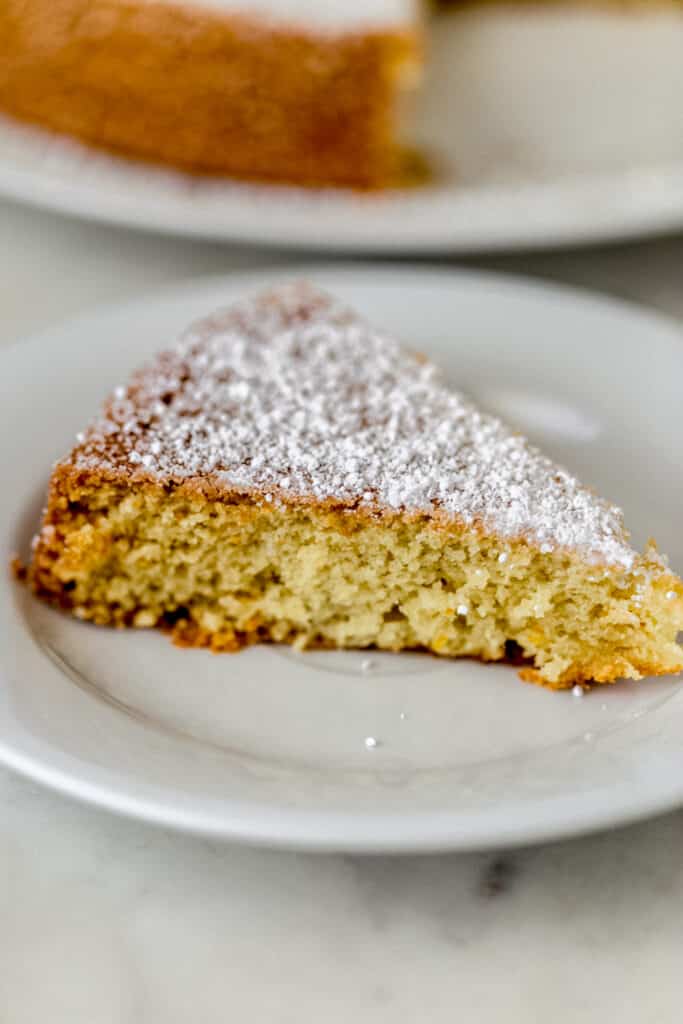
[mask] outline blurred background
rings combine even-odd
[[[683,226],[683,5],[677,0],[503,2],[422,4],[415,0],[323,0],[208,0],[186,3],[110,0],[3,0],[0,4],[0,193],[94,219],[196,237],[350,253],[472,253],[607,240],[679,229]]]

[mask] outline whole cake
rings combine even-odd
[[[426,649],[440,655],[524,661],[523,677],[556,688],[678,671],[683,665],[677,634],[683,627],[683,585],[652,546],[642,555],[631,549],[619,510],[594,494],[513,431],[449,387],[434,364],[404,349],[330,297],[304,284],[289,284],[206,318],[113,394],[71,453],[54,467],[47,508],[27,575],[35,593],[86,620],[102,625],[156,627],[169,631],[176,643],[232,651],[258,640],[341,648]]]
[[[321,0],[311,3],[301,0],[0,0],[0,110],[113,150],[198,171],[226,173],[240,178],[370,188],[393,183],[401,173],[402,154],[396,135],[397,96],[413,80],[419,57],[418,0]]]
[[[463,0],[315,0],[0,0],[0,112],[123,154],[195,171],[255,180],[375,189],[424,179],[424,163],[432,157],[436,174],[442,157],[424,137],[424,126],[438,110],[438,140],[455,132],[456,174],[460,133],[467,130],[467,116],[459,105],[449,124],[445,97],[464,87],[448,68],[467,54],[450,48],[450,24]],[[615,9],[681,5],[683,0],[611,0]],[[573,76],[586,58],[580,47],[575,56],[568,52],[564,78]],[[531,48],[545,43],[522,22],[519,31]],[[482,116],[514,124],[516,119],[494,107]],[[514,137],[502,126],[503,154],[515,153]],[[608,75],[601,89],[608,112],[613,82]],[[560,8],[559,0],[538,0],[537,8]],[[651,117],[660,115],[656,90],[652,95]],[[587,0],[567,0],[566,7],[582,6]],[[425,88],[418,104],[414,94],[421,83]],[[500,160],[500,146],[494,147],[491,159]],[[428,25],[431,37],[425,47],[424,28]],[[458,39],[463,25],[452,26]]]

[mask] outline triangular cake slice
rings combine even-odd
[[[96,624],[165,628],[180,645],[207,646],[218,652],[265,640],[309,646],[428,650],[440,655],[524,660],[523,677],[557,688],[585,681],[601,682],[679,671],[683,662],[676,634],[683,629],[683,585],[652,547],[642,556],[630,547],[620,511],[597,496],[502,423],[447,386],[435,365],[415,355],[324,294],[304,284],[289,284],[205,319],[116,391],[68,457],[56,465],[28,577],[36,593]]]

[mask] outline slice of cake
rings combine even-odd
[[[115,151],[188,169],[249,179],[375,188],[400,182],[404,167],[397,131],[402,95],[414,83],[420,63],[419,0],[320,0],[310,3],[305,0],[1,0],[0,5],[0,111]]]
[[[598,497],[497,419],[485,413],[447,385],[437,369],[311,286],[289,284],[205,319],[116,391],[52,476],[48,505],[29,571],[30,584],[40,596],[95,624],[166,628],[177,643],[230,651],[263,640],[306,646],[428,650],[440,655],[525,660],[524,677],[559,689],[581,681],[603,682],[678,671],[683,665],[677,634],[683,627],[683,585],[652,547],[642,556],[630,548],[619,510]]]

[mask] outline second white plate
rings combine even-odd
[[[377,196],[240,185],[229,181],[186,176],[114,158],[4,120],[0,122],[0,194],[83,217],[178,234],[270,245],[367,252],[471,251],[584,242],[674,229],[683,226],[683,135],[680,124],[680,98],[683,93],[683,15],[674,8],[625,13],[538,5],[527,8],[507,4],[463,11],[439,20],[434,29],[423,100],[416,115],[424,148],[434,156],[439,173],[438,185]]]
[[[43,606],[5,574],[0,581],[0,761],[48,785],[111,810],[195,832],[262,843],[322,849],[373,850],[461,849],[526,842],[626,821],[683,801],[683,693],[679,677],[597,689],[581,699],[520,683],[513,668],[413,656],[371,655],[371,670],[362,671],[363,653],[301,653],[265,646],[230,656],[175,649],[162,635],[92,628]],[[451,380],[509,419],[599,490],[622,504],[639,544],[652,532],[679,570],[683,565],[683,478],[680,472],[682,337],[675,326],[622,306],[564,290],[480,274],[360,266],[307,272],[309,277],[445,365]],[[25,552],[38,520],[52,461],[66,450],[107,392],[196,316],[283,277],[277,272],[201,283],[77,321],[10,349],[0,356],[0,480],[0,557],[5,564],[16,550]],[[365,737],[377,737],[377,748],[366,749]]]

